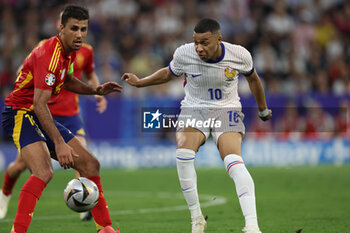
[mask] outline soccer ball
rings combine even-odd
[[[64,200],[67,206],[71,209],[78,212],[84,212],[89,210],[95,207],[98,202],[99,198],[99,191],[97,185],[92,181],[84,177],[80,177],[72,180],[68,183],[64,191]]]

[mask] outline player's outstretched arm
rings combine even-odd
[[[251,75],[247,76],[246,77],[247,80],[251,91],[255,98],[258,106],[259,112],[259,117],[264,121],[265,121],[269,120],[272,116],[272,111],[269,109],[267,107],[264,90],[263,88],[259,77],[255,70],[254,71]]]
[[[130,73],[126,73],[122,76],[121,80],[125,80],[128,84],[137,87],[144,87],[154,85],[162,84],[167,82],[175,78],[176,78],[171,72],[168,67],[163,67],[165,68],[160,69],[151,75],[148,76],[142,79],[140,79],[134,74]]]
[[[62,167],[67,168],[74,166],[73,156],[78,157],[74,152],[72,148],[67,144],[65,142],[58,130],[54,122],[51,114],[47,105],[48,102],[51,96],[51,90],[46,90],[35,88],[34,91],[33,109],[43,128],[53,142],[54,142],[56,155],[59,162]]]
[[[115,82],[108,82],[103,84],[96,87],[93,87],[83,82],[71,75],[67,75],[63,88],[67,90],[78,94],[93,95],[106,95],[113,92],[121,92],[122,86]]]

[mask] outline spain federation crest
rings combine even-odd
[[[53,86],[55,82],[55,78],[56,79],[54,74],[50,73],[48,73],[45,78],[45,83],[49,86]]]
[[[227,77],[226,81],[233,81],[235,76],[236,76],[236,70],[229,66],[225,68],[225,76]]]

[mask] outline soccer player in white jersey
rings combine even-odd
[[[122,78],[129,84],[136,87],[143,87],[165,83],[184,74],[185,80],[185,97],[181,104],[181,111],[179,119],[190,116],[191,119],[199,120],[214,119],[222,122],[222,126],[215,129],[211,123],[208,129],[197,124],[177,128],[176,136],[177,142],[176,159],[178,175],[183,193],[190,211],[192,220],[192,233],[203,233],[206,228],[206,221],[203,217],[200,206],[197,189],[197,178],[194,165],[195,156],[200,146],[204,144],[211,132],[229,176],[233,179],[243,214],[245,218],[245,226],[242,232],[251,233],[261,233],[258,225],[256,209],[254,183],[251,176],[246,168],[241,155],[241,144],[245,129],[242,121],[243,117],[241,110],[241,105],[237,91],[239,73],[245,75],[251,91],[255,98],[259,109],[259,116],[264,122],[272,117],[272,112],[267,107],[264,91],[260,80],[253,66],[252,58],[249,52],[241,46],[223,42],[218,22],[212,19],[201,19],[194,28],[193,43],[186,44],[177,48],[169,65],[142,79],[131,73],[125,73]]]

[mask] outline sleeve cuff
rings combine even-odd
[[[173,75],[177,77],[181,76],[181,74],[179,75],[175,74],[172,70],[170,65],[169,63],[169,67],[168,65],[170,71]]]
[[[243,75],[248,76],[250,76],[254,71],[255,70],[254,67],[248,72],[247,73],[243,73]]]

